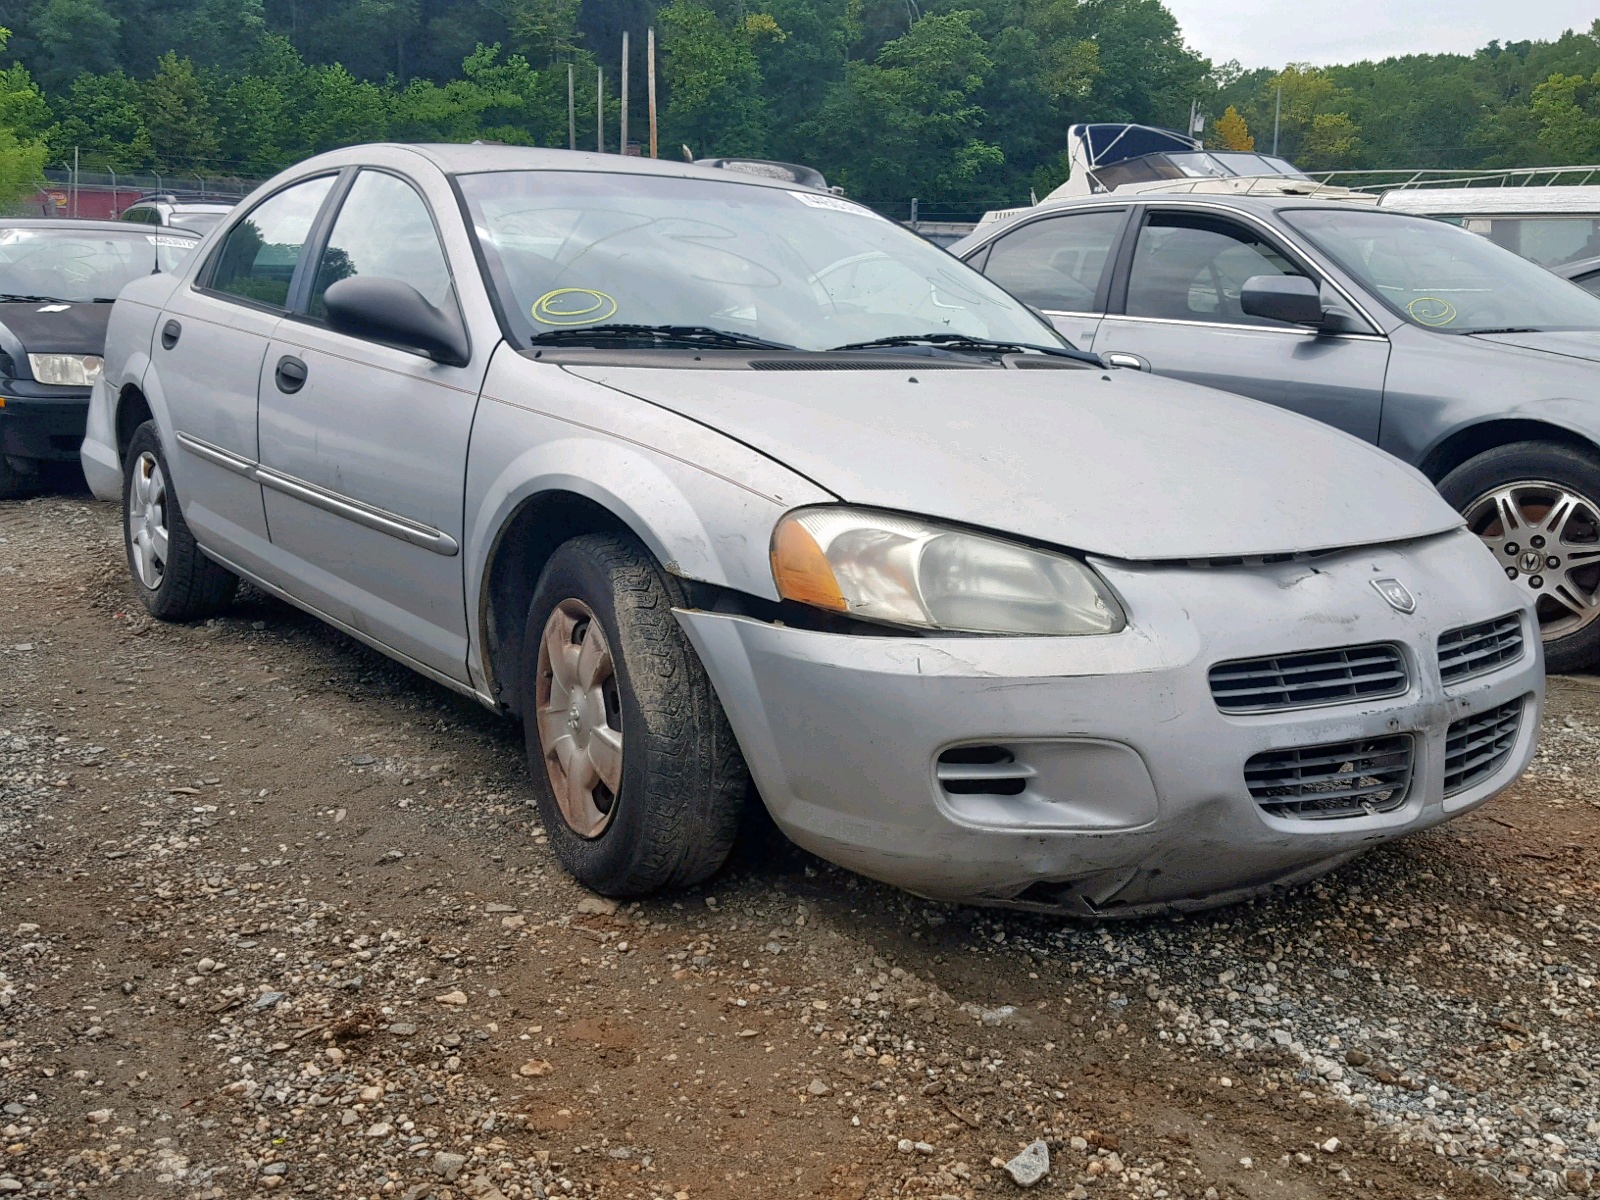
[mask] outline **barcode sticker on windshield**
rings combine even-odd
[[[808,192],[790,191],[791,196],[811,207],[851,213],[851,214],[879,218],[879,214],[863,206],[835,196]]]
[[[196,244],[193,239],[163,235],[147,235],[148,242],[153,245],[180,248],[190,248]]]

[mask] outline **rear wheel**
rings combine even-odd
[[[1440,491],[1465,517],[1469,528],[1485,541],[1510,579],[1535,599],[1549,671],[1556,672],[1584,670],[1600,662],[1600,459],[1559,444],[1524,442],[1498,447],[1469,460],[1441,480]]]
[[[530,605],[523,644],[522,701],[529,763],[540,814],[560,861],[581,883],[605,895],[628,896],[699,882],[720,868],[732,846],[747,786],[746,769],[712,684],[672,613],[678,585],[633,538],[606,534],[581,536],[559,547],[545,567]]]
[[[126,456],[123,492],[125,547],[134,584],[148,612],[167,622],[189,620],[216,614],[230,603],[238,586],[238,577],[204,556],[189,529],[173,488],[155,422],[147,421],[135,431]]]

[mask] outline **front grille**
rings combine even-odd
[[[1501,666],[1520,659],[1524,652],[1524,637],[1521,616],[1513,613],[1485,622],[1448,631],[1440,636],[1438,643],[1439,666],[1442,679],[1447,684],[1459,682],[1497,669]]]
[[[1407,734],[1354,741],[1268,751],[1254,755],[1245,764],[1245,781],[1258,806],[1270,815],[1294,819],[1317,820],[1338,819],[1391,811],[1405,803],[1413,770],[1414,742]]]
[[[1212,693],[1219,708],[1226,712],[1264,712],[1342,703],[1401,694],[1409,686],[1406,668],[1398,648],[1388,643],[1304,652],[1220,663],[1212,667],[1209,676]]]
[[[1517,741],[1525,699],[1519,699],[1453,722],[1447,732],[1444,790],[1446,796],[1458,794],[1495,775],[1506,763]]]
[[[1014,752],[1002,746],[963,746],[945,750],[939,755],[936,766],[936,775],[943,790],[949,795],[1020,795],[1035,772],[1030,766],[1018,763]]]

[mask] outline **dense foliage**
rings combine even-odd
[[[1536,165],[1600,160],[1600,26],[1553,41],[1490,45],[1472,55],[1413,56],[1332,68],[1241,69],[1237,63],[1214,65],[1189,47],[1161,0],[452,0],[0,0],[0,23],[12,31],[0,80],[0,187],[78,151],[85,168],[261,175],[318,150],[375,138],[568,143],[567,67],[575,68],[579,147],[595,145],[597,67],[604,67],[608,148],[616,149],[621,33],[631,35],[630,139],[645,138],[644,29],[658,31],[662,154],[758,154],[813,163],[854,195],[887,205],[921,197],[924,212],[969,210],[1047,190],[1064,178],[1064,129],[1075,120],[1135,120],[1182,127],[1192,104],[1212,117],[1208,141],[1264,149],[1278,148],[1306,168]]]

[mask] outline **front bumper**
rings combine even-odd
[[[50,395],[18,395],[8,387],[0,393],[0,453],[9,458],[55,462],[77,460],[86,427],[89,390],[50,389]]]
[[[1219,903],[1317,873],[1378,842],[1431,826],[1481,804],[1517,777],[1532,755],[1543,699],[1543,661],[1532,614],[1474,537],[1460,531],[1403,547],[1346,552],[1299,563],[1202,567],[1095,563],[1126,603],[1132,624],[1120,635],[1082,638],[908,638],[827,634],[698,610],[678,613],[722,699],[759,789],[776,822],[798,844],[845,867],[931,897],[1107,915]],[[1401,806],[1332,820],[1271,816],[1245,787],[1244,764],[1259,752],[1407,735],[1414,763]],[[1222,713],[1210,693],[1209,667],[1238,658],[1372,643],[1398,645],[1410,676],[1405,692],[1393,697],[1254,715]],[[1514,745],[1490,774],[1446,797],[1446,730],[1469,714],[1521,703]],[[1439,678],[1437,644],[1441,632],[1520,612],[1524,649],[1520,659],[1451,687]],[[1016,794],[952,792],[942,752],[976,745],[1004,747],[1031,775]],[[1418,601],[1410,616],[1393,610],[1370,584],[1387,576],[1402,581]]]

